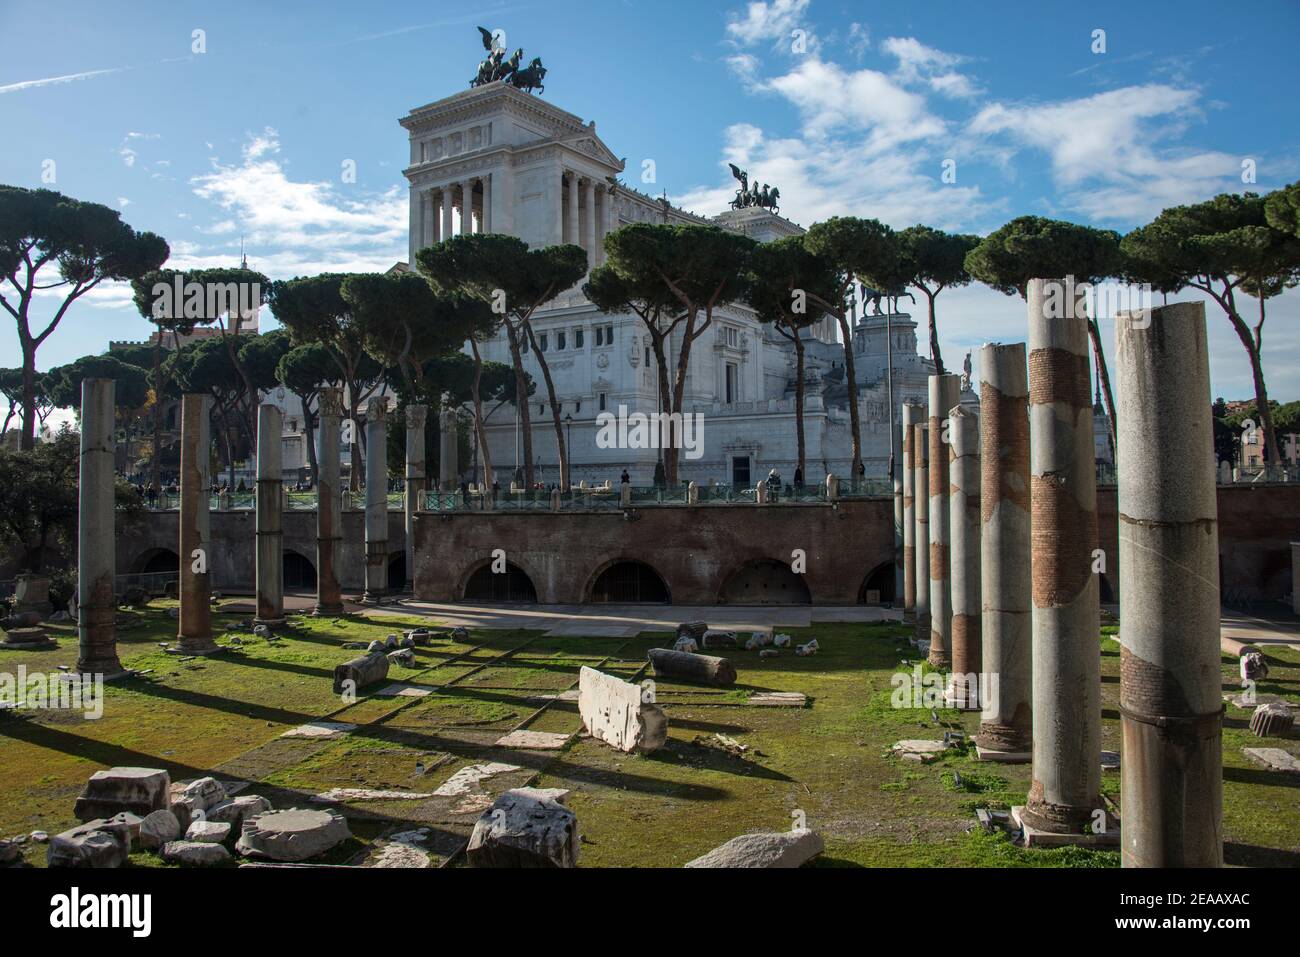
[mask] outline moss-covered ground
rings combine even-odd
[[[646,649],[666,643],[663,633],[627,638],[553,638],[536,631],[475,631],[464,643],[442,642],[417,650],[417,669],[392,668],[389,677],[427,695],[379,696],[369,687],[354,701],[343,700],[331,690],[332,668],[358,653],[341,644],[378,638],[428,619],[294,617],[274,643],[232,630],[243,615],[214,617],[221,655],[184,661],[158,647],[175,637],[167,602],[155,602],[118,636],[123,664],[148,673],[107,687],[102,717],[91,721],[72,711],[34,710],[0,713],[0,837],[40,830],[55,833],[75,824],[72,804],[92,771],[115,765],[165,767],[177,781],[210,774],[249,782],[245,792],[264,794],[280,807],[305,804],[318,792],[340,787],[431,792],[462,768],[494,760],[518,766],[461,795],[413,800],[351,801],[341,805],[356,838],[330,854],[330,861],[360,861],[392,832],[425,826],[433,863],[451,863],[492,794],[525,784],[567,788],[583,834],[582,866],[678,866],[737,834],[807,824],[826,838],[819,866],[1118,866],[1114,851],[1020,849],[1001,833],[987,834],[976,827],[975,810],[1024,802],[1030,768],[977,763],[972,748],[954,748],[933,764],[906,763],[889,751],[902,738],[940,738],[944,730],[976,731],[978,714],[893,708],[891,677],[916,656],[899,625],[829,624],[791,630],[798,642],[817,637],[821,653],[811,658],[737,651],[738,687],[719,691],[659,680],[653,688],[670,721],[670,743],[652,755],[628,755],[577,735],[560,751],[502,750],[492,743],[514,728],[571,733],[580,730],[576,702],[554,698],[575,685],[581,664],[644,681]],[[1300,781],[1257,767],[1241,753],[1246,746],[1279,746],[1300,754],[1300,739],[1262,741],[1249,734],[1247,711],[1228,705],[1224,733],[1224,826],[1228,864],[1293,866],[1300,862]],[[50,673],[76,662],[76,630],[52,625],[60,648],[46,652],[0,651],[0,672]],[[1118,750],[1118,646],[1109,627],[1102,636],[1103,749]],[[1300,652],[1269,648],[1270,675],[1258,692],[1300,697]],[[286,730],[321,719],[358,725],[354,732],[334,739],[281,738]],[[809,696],[804,708],[758,708],[747,699],[759,690],[799,691]],[[1119,773],[1103,773],[1104,794],[1119,802]],[[1235,659],[1222,661],[1225,691],[1235,690]],[[28,844],[28,862],[43,866],[43,847]],[[157,858],[137,853],[132,863],[155,866]],[[745,747],[739,754],[717,735]]]

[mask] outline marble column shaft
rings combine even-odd
[[[332,616],[343,613],[341,589],[338,573],[339,552],[342,536],[340,456],[342,410],[342,389],[329,387],[320,391],[320,412],[318,434],[317,519],[317,594],[315,614]]]
[[[423,506],[427,474],[425,444],[425,431],[428,409],[424,404],[412,404],[405,407],[406,443],[404,522],[405,538],[404,548],[405,560],[405,590],[411,590],[414,580],[415,558],[415,515]]]
[[[368,405],[366,416],[366,443],[365,536],[366,558],[364,601],[376,602],[386,594],[388,589],[387,440],[387,410],[385,397],[375,397]]]
[[[1064,280],[1033,279],[1028,283],[1030,440],[1031,446],[1033,753],[1031,790],[1021,820],[1038,830],[1074,834],[1093,826],[1095,812],[1105,809],[1100,797],[1100,672],[1098,583],[1092,567],[1098,539],[1088,326],[1080,308],[1061,307]]]
[[[915,605],[915,635],[918,640],[930,641],[929,534],[928,427],[922,422],[917,422],[913,430],[914,478]],[[924,416],[924,407],[918,407],[918,413]]]
[[[1223,864],[1222,787],[1222,703],[1220,670],[1218,533],[1209,365],[1204,302],[1185,302],[1154,309],[1137,319],[1116,322],[1119,539],[1119,573],[1123,610],[1120,671],[1122,864],[1126,867],[1217,867]]]
[[[989,751],[1021,755],[1031,750],[1031,537],[1028,384],[1025,344],[985,344],[980,353],[981,445],[981,551],[982,651],[986,674],[996,677],[984,688],[983,713],[976,745]]]
[[[282,510],[283,506],[282,452],[283,412],[272,403],[263,403],[258,410],[255,534],[256,540],[255,572],[256,622],[267,624],[278,624],[284,621],[283,556]]]
[[[929,473],[929,560],[930,646],[928,660],[933,667],[947,670],[951,663],[950,525],[949,508],[949,471],[950,451],[948,415],[950,411],[960,400],[960,379],[955,374],[929,376]]]
[[[974,412],[957,405],[950,412],[950,433],[951,455],[949,477],[950,492],[949,507],[951,542],[950,590],[952,615],[951,646],[953,680],[952,687],[954,705],[959,708],[978,709],[982,701],[981,606],[981,544],[979,416]]]
[[[115,597],[115,478],[114,463],[115,441],[115,383],[112,379],[85,378],[81,390],[81,422],[78,503],[77,621],[79,645],[76,670],[81,675],[121,676],[123,669],[117,653],[115,627],[117,608]]]
[[[207,653],[217,649],[211,631],[210,580],[212,562],[209,507],[210,485],[210,412],[212,400],[208,395],[186,394],[182,396],[181,411],[180,493],[179,514],[180,604],[177,651],[187,654]]]
[[[921,416],[919,406],[908,403],[902,406],[903,517],[903,563],[904,567],[903,600],[904,613],[914,615],[916,611],[916,568],[915,461],[914,447],[915,439],[915,428]]]

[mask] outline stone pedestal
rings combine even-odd
[[[82,383],[78,521],[78,632],[79,638],[78,673],[113,678],[125,674],[116,649],[114,453],[115,449],[114,432],[115,382],[110,379],[86,378]]]
[[[413,592],[414,572],[415,568],[414,529],[416,513],[423,507],[426,477],[425,432],[428,408],[422,404],[406,405],[404,412],[406,431],[406,454],[404,520],[405,539],[404,554],[405,560],[404,591]]]
[[[1011,763],[1027,763],[1031,757],[1031,611],[1031,552],[1028,390],[1025,344],[986,344],[980,354],[981,510],[981,628],[983,671],[986,677],[982,701],[982,720],[976,740],[978,759]]]
[[[366,434],[365,544],[366,555],[364,603],[377,603],[388,594],[387,441],[387,409],[385,397],[371,398],[367,411]]]
[[[929,579],[930,626],[928,660],[934,668],[948,669],[951,663],[950,519],[949,508],[950,425],[948,420],[951,409],[960,402],[960,379],[956,374],[929,376],[929,466],[928,470],[929,492]]]
[[[184,394],[181,405],[181,470],[179,516],[179,548],[180,612],[177,643],[173,650],[182,654],[208,654],[219,650],[212,638],[210,598],[211,594],[210,573],[211,566],[209,501],[211,448],[209,423],[212,398],[206,395]]]
[[[1217,508],[1216,478],[1213,466],[1213,426],[1204,303],[1173,304],[1116,323],[1117,435],[1120,589],[1123,599],[1120,698],[1122,745],[1122,860],[1125,867],[1214,867],[1223,865],[1222,804],[1222,712],[1220,668]]]
[[[256,590],[256,624],[277,625],[284,623],[282,510],[283,504],[282,459],[281,446],[284,416],[277,406],[267,403],[258,408],[258,430],[255,531],[256,537],[255,574]]]
[[[53,608],[49,600],[49,591],[50,579],[43,575],[28,573],[16,575],[13,608],[12,613],[34,612],[39,614],[42,620],[52,614]]]
[[[344,611],[337,565],[342,534],[340,471],[340,437],[342,414],[341,389],[325,388],[320,391],[320,403],[317,492],[317,596],[314,614],[324,616],[336,616]]]
[[[1038,831],[1066,834],[1083,834],[1104,809],[1100,796],[1100,671],[1098,582],[1092,568],[1098,541],[1088,327],[1081,308],[1061,307],[1063,280],[1033,279],[1028,288],[1032,543],[1032,640],[1033,781],[1022,816],[1026,824]]]

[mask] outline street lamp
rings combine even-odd
[[[566,425],[567,441],[566,467],[561,477],[562,484],[566,492],[571,486],[572,454],[572,445],[571,430],[573,418],[571,414],[566,414],[564,420]]]

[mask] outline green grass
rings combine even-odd
[[[91,772],[112,765],[163,766],[182,781],[216,770],[251,779],[250,789],[285,807],[333,786],[429,792],[466,765],[501,760],[521,767],[487,786],[490,793],[526,783],[566,789],[581,826],[583,866],[679,866],[736,834],[808,823],[827,843],[817,866],[1118,866],[1116,853],[1073,849],[1028,851],[976,828],[975,810],[1023,803],[1031,779],[1028,766],[979,764],[970,747],[953,748],[927,766],[901,761],[889,749],[900,738],[940,738],[945,728],[974,734],[979,715],[947,709],[896,709],[890,677],[917,664],[917,652],[905,643],[911,629],[890,625],[833,624],[790,630],[799,643],[816,636],[821,650],[812,658],[732,652],[740,676],[734,689],[710,689],[657,679],[655,691],[669,718],[669,743],[653,755],[627,755],[578,736],[559,752],[502,752],[492,741],[524,722],[533,730],[577,732],[576,703],[540,699],[572,685],[582,664],[630,678],[640,674],[647,649],[665,643],[662,633],[623,638],[548,638],[535,631],[476,631],[468,641],[417,649],[418,669],[391,669],[389,679],[432,690],[427,697],[379,697],[366,690],[355,704],[342,701],[330,690],[333,666],[358,654],[342,643],[373,640],[422,620],[296,617],[274,644],[240,633],[241,645],[215,657],[183,662],[156,646],[173,638],[175,625],[159,602],[118,638],[123,663],[151,674],[108,687],[101,720],[48,710],[0,717],[0,837],[40,828],[53,833],[73,825],[72,804]],[[1300,803],[1296,783],[1250,764],[1240,748],[1262,744],[1244,727],[1249,713],[1229,706],[1224,727],[1224,827],[1229,863],[1294,864],[1300,861]],[[330,856],[333,861],[351,860],[389,830],[419,821],[463,841],[478,812],[446,801],[387,801],[347,806],[356,839]],[[1103,749],[1118,750],[1118,644],[1111,625],[1101,635]],[[61,647],[42,653],[0,652],[0,671],[49,671],[76,662],[75,631],[56,627]],[[1269,649],[1270,674],[1260,693],[1300,695],[1300,653]],[[279,738],[289,727],[324,718],[359,724],[358,732],[338,740],[306,742]],[[764,689],[804,692],[810,705],[797,709],[748,707],[749,696]],[[747,748],[739,756],[707,745],[719,733]],[[217,616],[218,640],[225,645],[239,616]],[[1120,775],[1104,772],[1103,792],[1119,800]],[[1235,687],[1235,660],[1223,658],[1225,691]],[[132,864],[157,866],[153,855],[134,855]],[[28,860],[42,865],[44,855],[32,848]],[[1294,740],[1266,744],[1299,750]]]

